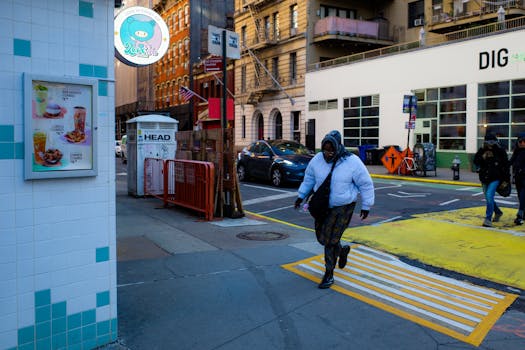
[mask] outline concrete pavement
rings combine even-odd
[[[312,233],[303,229],[253,217],[206,222],[201,220],[192,212],[179,208],[163,208],[160,200],[149,198],[135,198],[127,195],[124,176],[117,179],[117,222],[119,342],[107,348],[152,349],[315,349],[323,348],[346,349],[424,349],[477,348],[470,344],[439,331],[334,290],[318,290],[314,282],[286,270],[281,266],[323,254]],[[481,349],[525,349],[525,317],[520,306],[516,306],[502,315],[481,342]],[[409,176],[403,178],[414,181],[452,181],[452,170],[438,168],[437,175],[420,178]],[[461,172],[461,179],[453,183],[465,186],[479,186],[476,173]],[[401,178],[396,175],[388,175],[383,167],[368,166],[374,177]]]

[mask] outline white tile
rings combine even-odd
[[[22,194],[17,194],[15,198],[15,209],[21,210],[22,209],[32,209],[32,207],[33,197],[31,193],[20,193]]]
[[[35,274],[34,276],[35,290],[40,290],[51,289],[52,285],[51,280],[51,273],[44,273],[42,274]]]
[[[0,211],[14,211],[15,209],[15,197],[14,193],[0,193]]]
[[[7,229],[13,230],[15,226],[14,211],[0,211],[0,230]]]
[[[4,277],[0,278],[0,298],[6,298],[14,296],[16,296],[17,291],[16,284],[16,279],[4,279]],[[4,276],[2,275],[0,271],[0,276]]]
[[[66,259],[63,254],[58,255],[53,255],[38,257],[35,258],[35,274],[49,273],[56,272],[64,271],[64,264]]]
[[[84,295],[68,299],[68,314],[71,314],[80,312],[96,308],[96,297],[95,293],[90,295]],[[71,308],[70,310],[70,306],[71,304]]]
[[[17,302],[17,295],[5,298],[0,298],[0,310],[2,310],[2,315],[16,314],[15,315],[15,322],[14,326],[16,327],[16,322]],[[0,332],[3,332],[7,330],[4,326],[2,321],[0,321]]]
[[[33,249],[33,243],[24,243],[20,244],[17,244],[16,248],[17,252],[17,259],[22,259],[20,260],[29,259],[33,259],[34,254]]]
[[[9,268],[15,270],[15,274],[16,274],[16,265],[14,266],[9,267],[4,265],[10,263],[15,263],[17,259],[16,250],[16,245],[3,245],[5,246],[0,246],[0,264],[3,264],[1,269],[0,270],[2,274],[2,276],[4,272],[8,272],[8,270],[3,270]]]
[[[0,349],[15,349],[17,345],[17,329],[11,330],[13,331],[0,332]]]
[[[31,22],[31,7],[24,4],[25,5],[17,3],[13,5],[13,17],[12,17],[14,21],[27,24]]]
[[[41,39],[37,40],[33,40],[31,43],[31,56],[33,59],[37,58],[41,59],[45,59],[46,63],[49,56],[49,43],[46,42]],[[40,72],[45,72],[45,68],[44,66]],[[32,63],[35,63],[34,59]]]
[[[17,278],[17,285],[18,295],[22,295],[24,293],[29,293],[33,295],[34,295],[35,290],[34,275],[30,275],[32,276],[25,277],[21,277]]]
[[[52,18],[46,8],[41,8],[33,6],[31,6],[32,25],[39,25],[44,28],[47,29],[47,27]],[[43,3],[43,1],[41,2],[38,3]],[[33,34],[35,33],[33,30]]]
[[[22,209],[20,210],[15,210],[15,227],[22,227],[33,226],[33,210],[31,209]]]
[[[34,325],[35,323],[35,314],[34,316],[35,310],[33,309],[27,309],[25,310],[19,310],[18,315],[18,328],[21,328]]]
[[[9,19],[11,22],[13,18],[13,3],[10,1],[0,1],[0,19]]]
[[[52,0],[54,1],[49,1],[48,4],[47,8],[54,13],[63,13],[63,11],[64,1],[69,1],[71,0]]]
[[[16,244],[16,235],[15,231],[7,229],[1,229],[0,232],[0,246],[9,246],[15,244]]]
[[[67,267],[76,267],[86,265],[94,262],[96,257],[96,253],[95,250],[91,249],[83,249],[85,250],[80,250],[68,253]]]
[[[45,71],[47,75],[48,74],[49,68],[49,59],[45,58],[36,57],[31,60],[31,72],[34,74],[41,74]]]
[[[13,53],[13,41],[12,37],[1,37],[0,35],[0,54],[7,54],[12,55]],[[1,23],[1,19],[0,21]]]
[[[21,244],[33,243],[34,237],[34,228],[32,227],[24,227],[20,228],[16,228],[15,235],[16,233],[16,243]]]
[[[34,309],[35,307],[35,296],[34,292],[26,292],[22,293],[19,293],[18,296],[17,301],[18,305],[17,309],[20,310],[27,310]]]
[[[13,70],[14,64],[14,56],[11,54],[4,54],[0,53],[0,62],[2,62],[0,69],[0,70],[5,71],[11,72]],[[5,101],[7,101],[7,99],[2,100]]]
[[[96,321],[99,322],[109,320],[111,316],[111,309],[110,305],[105,305],[107,306],[99,307],[96,310]]]
[[[8,305],[3,305],[0,299],[0,310],[2,310],[2,314],[0,314],[0,334],[1,334],[8,331],[12,331],[17,329],[17,316],[16,312],[11,312],[11,310],[4,310],[3,307]],[[14,305],[16,310],[16,299],[15,297],[15,301]]]
[[[14,71],[19,73],[23,73],[28,71],[31,66],[31,58],[27,57],[19,56],[15,56],[14,63]]]
[[[35,263],[33,259],[27,259],[23,260],[19,259],[17,261],[17,265],[16,270],[18,278],[29,277],[33,278],[32,277],[35,273]]]

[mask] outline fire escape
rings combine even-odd
[[[244,42],[242,47],[243,53],[248,54],[252,65],[254,73],[253,80],[250,80],[247,85],[247,94],[245,101],[246,104],[257,105],[262,99],[265,94],[274,94],[281,91],[294,103],[292,98],[288,95],[279,82],[279,78],[278,71],[274,68],[273,74],[259,58],[263,56],[264,51],[279,44],[280,36],[279,29],[275,23],[271,24],[269,15],[265,16],[261,14],[261,9],[270,3],[275,0],[243,0],[243,6],[244,10],[248,11],[254,27],[254,36],[246,42]]]

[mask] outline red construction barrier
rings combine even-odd
[[[153,158],[146,158],[144,162],[144,194],[158,198],[164,201],[164,205],[170,203],[188,208],[204,213],[206,220],[212,220],[214,213],[214,196],[215,190],[214,185],[215,177],[214,164],[210,162],[186,160],[165,160]]]

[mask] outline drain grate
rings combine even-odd
[[[248,240],[263,241],[267,241],[280,240],[285,239],[289,237],[289,235],[281,233],[275,232],[260,232],[254,231],[256,232],[247,232],[239,233],[237,236],[238,238]]]

